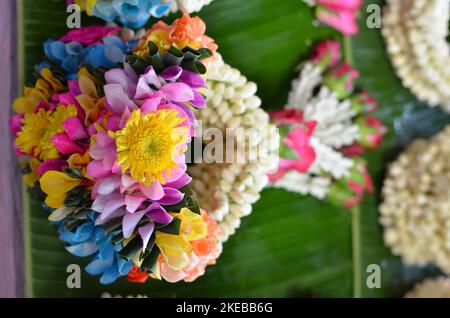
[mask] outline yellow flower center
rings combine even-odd
[[[16,141],[17,146],[25,153],[29,153],[33,151],[34,156],[42,160],[59,158],[60,156],[55,146],[51,141],[51,138],[55,135],[64,131],[63,124],[66,119],[77,116],[77,110],[75,106],[71,105],[67,106],[58,106],[55,111],[46,111],[43,109],[39,109],[38,113],[29,113],[24,115],[22,130],[18,133]]]
[[[177,166],[176,157],[177,155],[186,151],[186,146],[182,145],[188,141],[189,135],[188,128],[184,126],[179,126],[185,119],[178,116],[178,111],[165,109],[142,116],[140,110],[134,110],[125,127],[121,130],[115,133],[117,149],[117,159],[123,173],[129,170],[131,177],[147,186],[157,180],[164,185],[166,177],[170,176],[171,170]]]

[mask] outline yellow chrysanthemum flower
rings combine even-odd
[[[40,148],[41,140],[45,134],[48,126],[50,122],[49,121],[50,111],[45,111],[44,109],[40,109],[37,113],[29,113],[25,114],[23,120],[22,119],[23,125],[22,130],[17,134],[16,143],[20,150],[26,153],[30,153],[34,148],[35,154],[39,154],[41,150]]]
[[[54,112],[41,109],[36,113],[27,113],[24,117],[22,130],[17,135],[16,143],[20,150],[21,150],[25,153],[33,152],[33,155],[41,160],[52,159],[59,158],[59,153],[50,139],[55,135],[64,131],[63,122],[70,117],[75,117],[77,114],[76,106],[70,105],[68,106],[58,106]]]
[[[170,176],[171,170],[177,166],[176,156],[186,151],[186,145],[182,145],[188,141],[189,135],[188,127],[179,125],[186,119],[178,116],[179,114],[176,110],[164,109],[148,114],[142,115],[140,110],[134,110],[126,125],[123,129],[111,134],[116,139],[117,151],[117,159],[118,163],[122,168],[123,173],[129,170],[131,177],[149,187],[154,181],[158,181],[162,184],[166,183],[164,178]]]

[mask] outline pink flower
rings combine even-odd
[[[130,66],[125,64],[124,69],[119,68],[113,69],[105,73],[105,79],[107,83],[104,87],[108,107],[113,113],[120,114],[124,114],[126,107],[130,111],[140,108],[143,114],[154,112],[160,109],[176,109],[185,119],[183,124],[189,127],[192,135],[194,134],[193,125],[195,121],[195,116],[191,106],[198,108],[204,108],[206,105],[204,97],[196,89],[205,87],[206,83],[201,77],[194,73],[184,70],[180,67],[176,66],[167,67],[161,74],[157,75],[152,66],[147,69],[144,74],[138,76]]]
[[[110,36],[114,35],[120,31],[120,28],[116,27],[111,27],[95,25],[91,25],[93,26],[88,26],[76,29],[70,31],[65,35],[58,40],[65,43],[72,42],[77,42],[83,45],[87,46],[102,43],[104,37]]]
[[[352,109],[358,114],[362,114],[369,113],[375,111],[378,107],[378,102],[367,90],[363,89],[361,90],[351,97],[351,101]]]
[[[337,11],[358,11],[362,4],[362,0],[317,0],[317,3],[330,9]]]
[[[65,155],[69,155],[74,153],[78,153],[83,154],[84,150],[72,140],[71,139],[66,133],[55,134],[50,140],[54,144],[59,153]]]
[[[345,206],[347,208],[351,208],[362,203],[365,193],[371,194],[374,190],[373,181],[367,169],[366,163],[361,160],[356,160],[349,176],[345,179],[337,181],[331,186],[328,197],[334,203]]]
[[[359,77],[359,72],[351,67],[351,65],[347,63],[344,63],[331,70],[329,74],[326,75],[324,81],[326,85],[336,93],[338,98],[341,99],[348,97],[353,91],[354,87],[354,80]]]
[[[16,134],[21,131],[22,127],[22,119],[24,118],[24,114],[16,114],[10,118],[8,122],[10,130],[13,134],[14,136],[18,135]]]
[[[311,61],[320,65],[324,69],[336,66],[339,61],[340,61],[341,57],[340,42],[333,40],[327,40],[320,42],[314,46],[311,58]]]
[[[292,108],[293,109],[284,109],[280,111],[272,112],[269,114],[270,116],[274,121],[277,126],[281,125],[298,124],[302,124],[303,122],[303,112],[300,111]]]
[[[351,36],[357,34],[359,30],[358,27],[356,13],[357,15],[357,11],[347,10],[336,10],[324,4],[317,8],[317,19],[322,23],[334,28],[340,32],[347,36]]]
[[[360,145],[356,143],[353,144],[349,146],[346,146],[342,147],[341,150],[344,155],[345,156],[350,158],[360,156],[364,153],[364,148]]]
[[[106,133],[108,132],[99,131],[96,136],[96,140],[89,151],[89,153],[93,161],[91,161],[87,167],[87,173],[90,177],[95,178],[104,178],[114,173],[120,171],[120,167],[116,164],[117,156],[117,151],[116,147],[115,140]]]
[[[359,134],[358,143],[365,148],[373,150],[378,148],[382,145],[383,136],[387,133],[387,129],[381,122],[378,118],[374,117],[368,117],[364,118],[360,118],[356,121],[359,128]]]
[[[303,119],[303,112],[293,109],[271,113],[270,115],[274,119],[275,123],[280,129],[280,134],[282,139],[282,143],[280,146],[280,160],[278,172],[269,175],[269,181],[274,182],[280,179],[289,171],[294,170],[304,174],[316,160],[316,154],[314,149],[310,143],[310,139],[314,131],[316,124],[314,121],[305,122]]]
[[[37,168],[36,173],[40,175],[46,174],[44,173],[52,170],[57,171],[62,171],[63,166],[68,166],[67,162],[66,160],[58,159],[49,159],[45,161]]]
[[[74,141],[78,140],[87,139],[88,135],[83,125],[79,119],[75,117],[71,117],[71,118],[66,119],[63,124],[63,126],[70,139]]]

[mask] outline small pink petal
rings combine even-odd
[[[67,161],[59,159],[49,159],[45,161],[36,169],[36,173],[42,176],[45,172],[50,171],[62,171],[63,167],[68,165]]]
[[[70,139],[75,141],[78,140],[86,139],[89,137],[88,136],[80,120],[76,117],[72,117],[67,119],[63,122],[63,127],[70,138]]]
[[[96,179],[100,179],[108,177],[111,173],[110,169],[105,169],[104,165],[103,165],[102,161],[96,160],[94,160],[89,163],[87,167],[87,175],[91,177]]]
[[[102,220],[105,220],[107,218],[114,212],[125,205],[125,201],[124,197],[122,197],[118,199],[109,199],[106,203],[104,208],[102,212],[101,210],[101,216]]]
[[[98,193],[102,195],[106,195],[110,194],[115,190],[119,188],[121,183],[121,179],[120,176],[114,175],[100,181],[100,185],[98,189]]]
[[[64,155],[70,155],[68,154],[78,153],[82,154],[84,153],[83,149],[70,139],[70,137],[65,133],[61,133],[55,135],[51,138],[50,139],[58,151],[60,153]]]
[[[164,195],[164,191],[161,185],[158,181],[154,181],[149,187],[143,186],[145,185],[140,185],[140,190],[150,199],[154,201],[160,200]]]
[[[186,102],[192,100],[195,98],[193,90],[187,85],[183,83],[170,83],[161,87],[161,91],[165,94],[168,100],[176,102]]]
[[[141,205],[144,201],[148,199],[145,195],[126,195],[125,198],[125,202],[127,211],[130,213],[134,213]]]

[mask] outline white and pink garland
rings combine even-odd
[[[379,120],[369,114],[376,109],[376,102],[365,90],[355,91],[352,80],[359,75],[349,64],[342,62],[339,43],[335,41],[324,41],[315,46],[312,58],[302,65],[299,77],[293,81],[287,104],[284,110],[270,114],[280,129],[282,140],[280,148],[280,166],[278,172],[269,176],[273,187],[282,188],[305,195],[310,194],[320,199],[328,198],[337,203],[350,207],[360,203],[364,192],[372,192],[372,184],[365,165],[360,156],[365,149],[374,149],[380,146],[382,138],[386,130]]]

